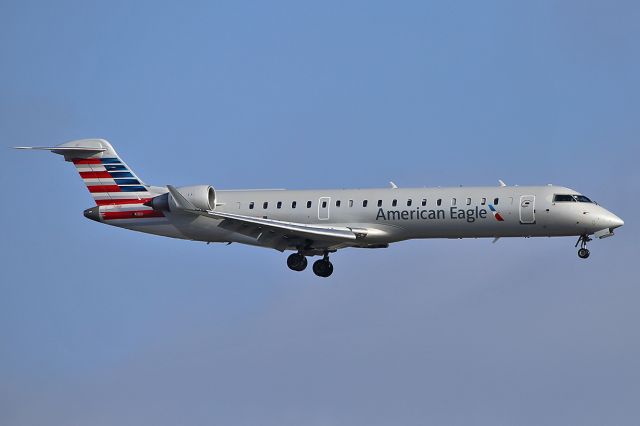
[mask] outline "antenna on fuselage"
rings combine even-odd
[[[396,189],[399,187],[392,181],[389,181],[389,185],[390,183],[391,188]]]
[[[498,181],[501,187],[503,187],[508,186],[500,179],[498,179]]]

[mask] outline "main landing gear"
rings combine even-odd
[[[325,251],[323,258],[314,262],[313,265],[313,271],[317,276],[322,277],[328,277],[332,274],[333,270],[333,266],[329,259],[328,253]],[[306,256],[300,253],[295,253],[290,255],[287,259],[287,266],[292,270],[297,271],[301,271],[305,270],[308,264]]]
[[[329,260],[328,253],[325,253],[323,259],[318,260],[314,262],[313,267],[313,271],[317,276],[322,277],[328,277],[332,274],[333,270],[333,265]]]
[[[587,243],[593,240],[589,236],[585,234],[584,234],[582,235],[581,235],[576,243],[575,247],[579,246],[580,244],[580,248],[578,251],[578,255],[581,259],[585,259],[589,257],[590,256],[590,252],[587,248]]]
[[[302,271],[306,269],[308,263],[306,257],[300,253],[295,253],[290,255],[287,259],[287,265],[291,270],[296,271]]]

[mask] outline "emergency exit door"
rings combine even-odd
[[[525,195],[520,197],[520,208],[519,206],[520,223],[525,224],[531,224],[535,223],[535,195]]]
[[[319,197],[318,208],[318,219],[321,220],[329,220],[330,214],[330,202],[331,198],[329,197],[321,197],[320,199]]]

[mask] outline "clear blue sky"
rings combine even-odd
[[[138,234],[87,221],[81,211],[93,204],[72,167],[53,155],[2,150],[0,173],[3,192],[0,214],[0,424],[5,425],[398,425],[633,425],[640,419],[640,293],[637,262],[638,248],[640,97],[640,3],[633,1],[341,2],[46,2],[0,1],[0,146],[56,144],[81,137],[106,137],[144,180],[159,185],[208,183],[218,188],[277,187],[300,188],[385,186],[390,179],[402,186],[496,184],[499,178],[510,184],[555,183],[573,187],[605,205],[627,222],[614,238],[593,242],[589,261],[578,260],[573,239],[434,241],[407,242],[379,251],[346,250],[333,256],[336,272],[329,281],[287,270],[281,253],[242,246],[215,246]]]

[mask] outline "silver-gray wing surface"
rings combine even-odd
[[[304,250],[319,250],[330,249],[353,245],[360,235],[347,227],[328,227],[290,222],[265,218],[261,218],[211,210],[202,210],[197,208],[186,199],[173,186],[169,185],[167,187],[178,208],[185,212],[221,220],[218,226],[224,229],[254,238],[262,245],[282,251],[288,248],[294,247]]]

